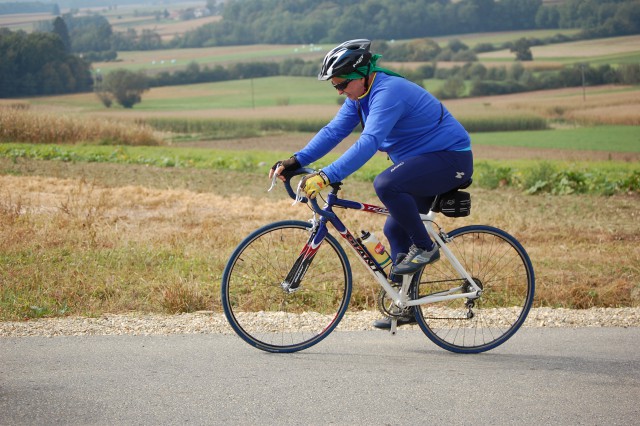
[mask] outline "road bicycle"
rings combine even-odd
[[[336,328],[347,310],[352,292],[352,270],[345,251],[334,235],[330,234],[328,224],[344,239],[381,287],[378,303],[379,310],[391,320],[391,332],[395,334],[399,316],[414,315],[419,327],[430,340],[442,348],[457,353],[479,353],[495,348],[513,336],[525,320],[533,302],[535,284],[534,271],[528,255],[520,243],[505,231],[491,226],[481,225],[466,226],[447,232],[436,221],[446,194],[437,195],[428,214],[421,215],[429,235],[440,248],[441,260],[424,267],[413,275],[402,275],[402,283],[395,283],[370,249],[343,224],[334,209],[356,210],[381,215],[389,215],[386,208],[338,197],[343,183],[333,183],[322,208],[315,199],[309,200],[291,187],[291,181],[295,176],[313,173],[311,169],[303,168],[295,171],[283,173],[285,189],[292,198],[309,206],[314,211],[311,221],[287,220],[275,222],[259,228],[244,239],[232,253],[224,270],[221,286],[222,305],[227,319],[235,332],[247,343],[263,351],[284,353],[304,350],[320,342]]]

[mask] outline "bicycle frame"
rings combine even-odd
[[[283,284],[283,288],[294,292],[328,231],[327,223],[330,223],[347,242],[367,268],[397,306],[403,308],[461,298],[476,299],[482,294],[482,290],[460,263],[446,245],[447,235],[435,230],[433,225],[436,213],[431,211],[427,214],[420,214],[429,235],[433,238],[462,280],[471,287],[473,291],[461,292],[465,286],[461,285],[446,291],[413,300],[409,299],[408,291],[413,275],[404,275],[401,288],[397,290],[388,282],[386,274],[363,245],[357,240],[332,209],[335,207],[356,210],[388,216],[389,212],[386,208],[374,205],[338,198],[339,185],[335,185],[328,195],[325,206],[321,208],[315,199],[308,201],[314,212],[321,218],[317,219],[314,215],[312,232],[308,242],[302,251],[298,260]],[[295,277],[297,282],[291,283],[290,278]]]

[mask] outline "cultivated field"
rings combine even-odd
[[[316,59],[320,60],[325,53],[327,46],[291,45],[250,45],[241,46],[158,50],[146,51],[118,52],[118,62],[97,62],[93,64],[93,68],[102,72],[108,72],[109,70],[123,68],[131,70],[144,70],[151,74],[162,71],[173,71],[185,68],[188,64],[195,62],[203,66],[213,67],[217,65],[226,65],[237,62],[281,61],[287,58],[299,58],[305,60]]]
[[[616,63],[616,59],[622,57],[629,55],[633,55],[637,58],[640,48],[640,35],[629,36],[600,39],[586,40],[540,46],[534,46],[530,48],[535,62],[542,62],[549,61],[556,62],[573,63],[578,61],[599,63],[603,60],[608,60],[608,63]],[[514,54],[508,50],[500,50],[502,51],[480,53],[478,56],[481,61],[503,60],[504,59],[513,60]]]
[[[93,93],[38,98],[16,102],[30,104],[33,110],[86,115],[124,118],[175,117],[210,119],[263,119],[274,118],[305,119],[310,117],[328,120],[334,115],[338,107],[338,96],[330,86],[313,78],[297,77],[271,77],[259,79],[154,88],[143,94],[141,103],[128,110],[115,106],[107,110]],[[459,118],[499,119],[505,117],[533,116],[548,119],[553,126],[565,123],[584,125],[640,125],[640,86],[596,86],[583,88],[571,88],[497,96],[458,99],[443,101],[448,109]],[[10,100],[0,100],[0,105],[17,103]]]
[[[296,151],[312,134],[277,132],[250,139],[197,140],[177,143],[170,147],[43,146],[44,160],[19,155],[25,149],[17,144],[15,152],[0,158],[0,235],[4,285],[0,291],[0,320],[69,315],[97,316],[104,313],[220,311],[219,284],[226,259],[245,234],[269,222],[288,218],[309,219],[309,211],[302,206],[293,207],[281,190],[267,194],[269,164]],[[596,107],[626,110],[637,108],[638,88],[605,87],[588,89],[586,102],[579,90],[574,89],[447,102],[447,106],[458,115],[493,117],[511,113],[537,114],[557,121],[558,130],[472,134],[478,179],[471,189],[474,204],[470,218],[441,220],[447,228],[480,222],[503,228],[520,239],[532,257],[537,276],[536,306],[580,308],[615,306],[640,306],[640,197],[637,191],[607,197],[596,195],[526,195],[523,191],[506,187],[490,190],[482,186],[482,165],[521,173],[523,168],[554,166],[561,170],[638,171],[640,152],[638,126],[579,127],[560,118]],[[26,110],[91,121],[106,116],[123,120],[156,116],[255,119],[263,117],[292,119],[333,114],[338,105],[270,106],[230,109],[214,108],[196,97],[189,103],[181,101],[216,85],[154,90],[145,108],[103,110],[95,106],[90,94],[19,101],[32,106]],[[378,204],[368,177],[389,164],[383,155],[373,159],[364,174],[347,180],[345,195]],[[359,263],[354,260],[355,290],[352,309],[375,309],[376,289]],[[381,236],[382,218],[353,213],[346,218],[351,230],[369,229]],[[243,82],[218,85],[217,96],[236,96],[232,89]],[[278,87],[291,79],[265,79],[265,86]],[[321,98],[331,89],[311,80]],[[342,152],[356,137],[352,136],[336,152]],[[611,123],[614,113],[597,119]]]
[[[0,320],[72,315],[98,316],[104,313],[220,311],[219,284],[226,259],[242,238],[252,230],[271,221],[292,218],[307,220],[310,212],[303,206],[293,207],[281,190],[267,194],[266,173],[271,163],[292,153],[310,139],[311,134],[270,130],[251,138],[222,138],[216,135],[162,133],[163,147],[112,146],[113,141],[86,136],[99,145],[85,144],[82,136],[71,144],[46,145],[48,138],[57,136],[60,120],[44,126],[42,146],[15,144],[16,139],[0,144],[0,270]],[[615,191],[616,195],[530,195],[508,184],[509,174],[522,177],[523,170],[539,169],[540,175],[552,168],[593,181],[620,172],[637,178],[640,150],[640,87],[603,86],[446,101],[445,105],[459,118],[492,121],[524,117],[543,118],[551,130],[472,134],[478,179],[471,189],[474,204],[470,218],[441,220],[447,228],[478,222],[501,227],[519,238],[532,257],[537,276],[536,306],[587,308],[595,306],[640,306],[640,197],[637,190]],[[154,119],[249,123],[261,120],[329,120],[338,108],[336,92],[327,84],[303,77],[277,77],[154,89],[142,94],[142,102],[130,110],[114,107],[107,109],[91,94],[0,101],[0,105],[24,116],[34,114],[33,123],[20,126],[22,133],[36,132],[38,116],[62,118],[74,132],[89,123],[104,125],[109,119],[127,126],[135,120]],[[219,64],[256,58],[265,60],[295,55],[322,56],[323,52],[295,52],[295,46],[254,46],[243,48],[200,49],[122,54],[123,62],[101,66],[149,68],[154,60],[159,69],[182,66],[195,59],[204,64]],[[378,204],[369,179],[389,163],[382,155],[372,159],[366,171],[347,180],[344,192],[347,196]],[[356,286],[352,309],[374,309],[377,291],[358,262],[353,262]],[[369,229],[381,236],[382,219],[355,213],[346,219],[351,230]],[[481,171],[495,172],[496,190],[481,184]],[[563,62],[566,52],[559,51],[544,60]],[[355,135],[336,151],[344,150],[355,139]],[[590,59],[605,58],[610,54],[601,52]],[[617,52],[626,59],[636,53]]]
[[[30,14],[22,14],[0,15],[0,27],[9,29],[12,31],[22,30],[28,32],[33,30],[36,23],[42,21],[51,21],[55,18],[49,13],[34,13]]]
[[[114,31],[123,32],[131,28],[140,34],[145,30],[149,30],[159,34],[164,41],[171,41],[175,36],[184,34],[186,32],[207,24],[217,22],[221,20],[221,16],[209,16],[185,21],[164,19],[158,21],[149,17],[137,17],[109,19],[113,27]]]
[[[0,300],[0,319],[11,319],[75,314],[95,316],[107,312],[190,312],[202,309],[219,311],[219,282],[227,258],[238,242],[253,229],[272,221],[288,218],[309,219],[309,211],[303,206],[293,207],[281,189],[267,194],[266,166],[256,166],[255,173],[198,169],[16,159],[0,159],[0,216],[4,283]],[[515,235],[528,250],[537,273],[537,306],[584,308],[596,306],[638,306],[640,274],[640,198],[637,193],[604,197],[588,195],[553,196],[549,195],[530,196],[510,189],[490,190],[472,187],[473,211],[469,218],[440,220],[448,228],[473,223],[493,224]],[[356,286],[352,309],[373,309],[377,290],[359,263],[353,261]],[[355,232],[361,229],[373,230],[381,237],[382,218],[355,213],[347,216],[348,226]],[[349,179],[344,194],[369,202],[378,203],[370,183]],[[477,161],[503,157],[503,149],[477,151]],[[284,147],[275,142],[271,148],[278,151]],[[518,153],[528,157],[532,151],[522,150]]]
[[[102,7],[78,9],[79,15],[99,13],[107,19],[116,32],[123,32],[130,28],[135,30],[139,34],[144,30],[151,30],[159,34],[165,41],[206,24],[219,21],[222,16],[208,16],[187,20],[166,18],[156,19],[155,14],[163,14],[165,10],[171,14],[190,8],[204,8],[206,1],[184,1],[171,4],[151,4],[121,5],[112,8]],[[5,27],[14,31],[19,30],[30,32],[34,30],[37,23],[41,21],[52,21],[56,18],[50,13],[32,13],[28,14],[18,14],[0,15],[0,27]],[[61,14],[70,13],[69,9],[61,9]]]

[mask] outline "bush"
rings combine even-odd
[[[490,43],[480,43],[475,46],[472,50],[476,53],[490,52],[496,50],[496,48]]]
[[[485,96],[505,94],[515,93],[525,91],[527,88],[523,85],[514,81],[497,81],[477,80],[472,83],[470,91],[470,96]]]
[[[515,170],[509,167],[493,167],[485,162],[477,162],[474,166],[474,172],[473,177],[475,182],[481,187],[490,189],[494,189],[507,186],[513,186],[515,182]]]
[[[109,96],[125,108],[132,108],[134,104],[141,102],[141,94],[148,89],[148,79],[144,73],[138,71],[137,73],[123,69],[119,69],[107,74],[101,88],[102,92],[102,96]]]
[[[548,129],[547,121],[543,118],[536,116],[515,116],[511,117],[487,118],[476,118],[464,117],[459,119],[467,131],[472,133],[481,132],[511,131],[532,130],[543,130]]]

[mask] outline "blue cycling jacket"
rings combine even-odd
[[[320,130],[304,148],[295,154],[301,165],[307,165],[323,157],[352,132],[360,122],[358,103],[360,107],[365,127],[359,139],[337,160],[323,170],[331,182],[339,182],[360,168],[378,151],[386,152],[394,163],[413,156],[436,151],[467,151],[471,149],[469,136],[464,128],[435,97],[421,87],[406,79],[377,72],[371,83],[369,91],[356,102],[347,98],[335,117],[324,128]]]

